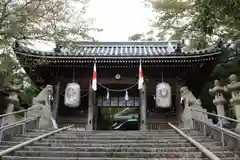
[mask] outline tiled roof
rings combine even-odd
[[[48,56],[53,57],[51,56],[62,57],[134,57],[132,56],[140,57],[157,56],[155,57],[164,56],[170,56],[196,54],[208,53],[210,50],[204,50],[192,52],[176,52],[177,45],[181,43],[178,41],[171,41],[169,42],[165,41],[143,42],[96,42],[61,42],[57,43],[47,41],[39,40],[18,40],[14,46],[14,50],[18,52],[25,53],[35,56]]]

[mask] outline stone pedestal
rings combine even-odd
[[[232,74],[233,75],[230,75],[229,79],[230,83],[225,87],[225,91],[231,93],[231,96],[230,103],[234,108],[235,113],[236,117],[237,120],[240,121],[240,81],[239,83],[237,79],[238,79],[236,75]],[[240,123],[238,123],[235,130],[238,132],[240,132]]]
[[[211,89],[209,89],[209,93],[214,96],[213,104],[216,106],[217,114],[221,116],[225,116],[224,104],[226,103],[226,100],[223,95],[224,91],[224,87],[220,86],[220,84],[219,80],[215,80],[214,83],[214,87]],[[224,124],[228,123],[227,122],[227,121],[223,119],[222,122]]]
[[[14,110],[15,106],[19,104],[18,94],[19,90],[19,87],[15,85],[12,86],[8,89],[9,95],[6,99],[8,101],[7,106],[6,112],[4,113],[12,113]],[[17,117],[14,115],[10,115],[6,117],[5,121],[8,125],[9,124],[13,123],[17,121]]]

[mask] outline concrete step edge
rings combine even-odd
[[[3,156],[3,160],[16,160],[14,159],[19,160],[146,160],[146,158],[116,158],[100,157],[84,157],[72,158],[70,157],[66,159],[66,157],[50,157],[52,158],[46,157],[27,157],[23,156],[25,157],[13,156]],[[188,158],[187,160],[210,160],[207,158]],[[174,160],[171,158],[161,158],[161,160]],[[237,160],[239,159],[225,158],[227,159],[223,159],[226,160]],[[148,158],[148,160],[156,160],[156,158]],[[185,158],[179,158],[176,160],[186,160]]]

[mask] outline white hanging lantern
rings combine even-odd
[[[167,83],[164,82],[157,84],[156,89],[156,99],[155,97],[157,107],[166,108],[172,107],[171,106],[171,101],[172,101],[171,97],[172,99],[171,94],[171,86]]]
[[[64,104],[69,107],[71,108],[75,108],[79,106],[80,104],[80,98],[81,92],[80,94],[81,90],[80,85],[76,83],[71,83],[67,84],[67,86],[65,90]]]
[[[108,101],[110,97],[109,90],[107,90],[106,98]]]
[[[126,89],[125,94],[125,101],[128,101],[129,100],[128,91]]]

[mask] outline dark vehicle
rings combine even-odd
[[[122,123],[121,123],[113,128],[113,130],[139,130],[139,124],[138,120],[134,119],[133,119],[126,121]]]

